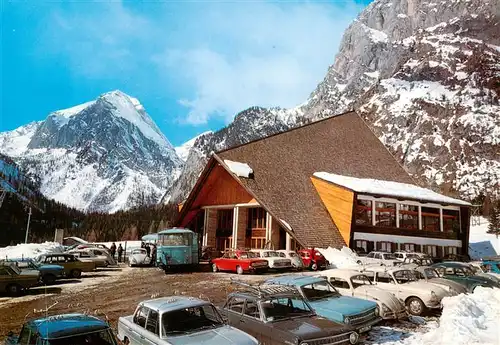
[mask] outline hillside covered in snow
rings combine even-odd
[[[94,211],[113,212],[137,206],[157,203],[176,178],[183,163],[172,146],[154,123],[138,100],[119,91],[113,91],[102,95],[96,100],[81,105],[51,113],[44,121],[31,123],[9,132],[0,133],[0,151],[11,157],[28,172],[38,175],[41,181],[41,192],[47,197],[81,210]]]
[[[207,134],[196,140],[188,156],[181,177],[167,193],[164,200],[182,201],[195,182],[211,151],[221,150],[306,123],[354,109],[360,114],[378,137],[413,176],[424,186],[470,200],[482,193],[491,194],[499,193],[500,173],[500,102],[500,2],[496,0],[374,0],[345,31],[338,53],[324,78],[306,102],[293,109],[263,108],[254,107],[241,112],[229,126],[217,132]]]

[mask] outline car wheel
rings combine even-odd
[[[19,296],[22,290],[22,288],[20,285],[16,284],[12,284],[8,286],[7,287],[7,291],[10,296]]]
[[[46,285],[51,285],[55,283],[56,279],[57,278],[53,275],[51,274],[47,274],[42,277],[43,284],[44,283]]]
[[[237,266],[236,268],[236,272],[238,275],[242,275],[244,272],[243,268],[241,266]]]
[[[75,278],[77,279],[81,277],[81,272],[82,274],[81,270],[77,269],[75,269],[71,271],[71,277]]]
[[[316,263],[312,263],[310,267],[312,269],[310,270],[317,271],[318,269],[318,267]]]
[[[216,263],[212,264],[212,271],[215,273],[219,271],[219,270],[216,264],[214,264]]]
[[[423,313],[425,309],[425,305],[423,303],[419,298],[415,297],[412,297],[407,300],[406,305],[410,314],[417,316],[419,316]]]

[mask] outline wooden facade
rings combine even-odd
[[[339,231],[347,246],[349,246],[351,234],[351,227],[353,216],[353,211],[354,193],[351,191],[341,187],[332,184],[312,176],[311,180],[328,212],[333,221],[339,230]]]

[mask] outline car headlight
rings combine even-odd
[[[375,314],[376,316],[380,315],[380,309],[378,305],[377,306],[375,309]]]
[[[350,324],[351,321],[349,317],[347,315],[344,319],[344,323],[346,324]]]
[[[350,334],[349,338],[350,344],[356,344],[358,342],[359,338],[359,337],[358,333],[354,332]]]
[[[438,301],[438,297],[433,290],[432,292],[431,290],[431,300],[434,301]]]
[[[390,312],[390,310],[388,306],[382,303],[382,311],[384,314]]]

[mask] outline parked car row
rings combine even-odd
[[[222,256],[218,258],[211,259],[211,264],[213,272],[224,271],[231,272],[235,272],[239,274],[248,273],[258,273],[267,272],[268,270],[281,271],[309,269],[314,271],[327,267],[327,262],[323,255],[315,249],[303,249],[298,252],[287,250],[252,249],[250,250],[228,250]]]

